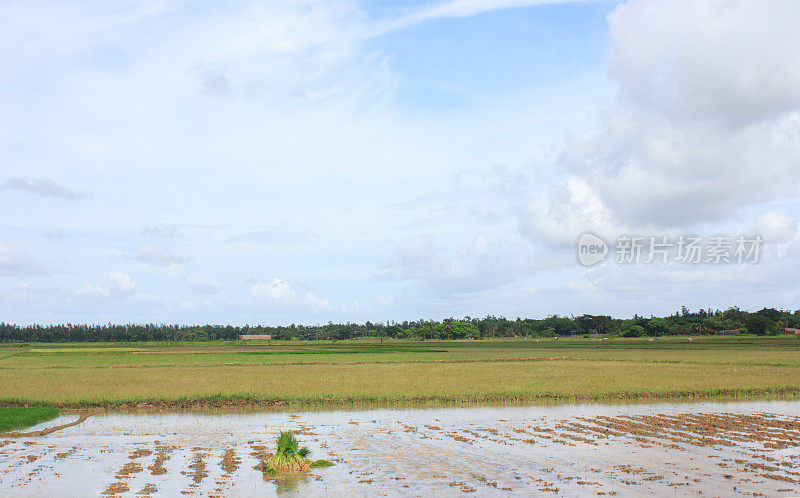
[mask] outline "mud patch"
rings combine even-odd
[[[156,441],[156,457],[154,463],[147,468],[151,471],[151,475],[162,475],[168,473],[164,463],[170,459],[171,453],[177,448],[174,446],[161,445],[159,441]]]
[[[149,496],[153,494],[154,493],[158,492],[158,489],[155,484],[149,483],[147,483],[142,489],[136,492],[136,495],[145,496]]]
[[[108,496],[113,496],[119,494],[127,493],[130,490],[127,484],[123,482],[115,482],[108,486],[101,494]]]
[[[138,449],[134,451],[133,451],[129,457],[131,459],[138,459],[138,458],[150,456],[153,452],[151,450],[145,449]]]
[[[229,475],[236,471],[240,467],[241,463],[241,459],[237,457],[233,449],[228,448],[225,452],[220,465],[222,469],[225,473]]]
[[[116,477],[118,479],[123,479],[128,477],[132,474],[138,473],[143,471],[142,466],[136,462],[129,462],[124,465],[122,469],[117,472]]]
[[[182,472],[191,476],[195,486],[201,483],[204,478],[208,476],[208,473],[204,459],[208,455],[201,451],[202,448],[193,448],[194,453],[191,464],[188,467],[193,470],[191,473]]]

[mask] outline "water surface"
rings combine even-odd
[[[0,496],[152,495],[251,496],[331,493],[357,495],[496,495],[500,494],[607,495],[745,495],[792,496],[800,493],[800,402],[766,402],[626,405],[575,405],[544,407],[485,407],[280,413],[275,412],[218,414],[174,413],[147,414],[113,413],[92,416],[80,425],[42,436],[0,440]],[[267,479],[254,467],[272,448],[280,430],[296,430],[298,439],[312,450],[312,457],[336,461],[336,466],[284,479]],[[66,414],[31,431],[74,421],[78,415]]]

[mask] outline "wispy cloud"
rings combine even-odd
[[[323,298],[316,296],[312,291],[307,291],[306,296],[307,302],[313,311],[318,312],[326,312],[332,310],[332,306],[328,298]]]
[[[0,241],[0,276],[12,276],[46,275],[51,272],[48,267],[34,260],[20,245],[13,243]]]
[[[290,304],[294,302],[296,294],[287,281],[275,278],[269,283],[260,282],[253,285],[250,292],[251,296],[258,300],[265,300],[277,304]]]
[[[545,5],[595,2],[599,0],[449,0],[420,8],[407,15],[381,22],[376,25],[376,29],[370,32],[370,37],[410,27],[430,20],[452,18],[463,18],[477,15],[487,12],[513,8],[527,7]]]
[[[189,261],[191,259],[175,255],[167,250],[159,248],[152,244],[146,244],[137,248],[135,255],[129,257],[133,259],[150,265],[163,266],[179,265]]]
[[[257,244],[263,244],[270,245],[307,243],[312,241],[317,237],[309,232],[275,228],[272,228],[238,235],[228,238],[225,242],[234,243],[243,242]]]
[[[186,284],[195,294],[204,295],[211,295],[216,294],[220,292],[219,286],[214,283],[206,281],[191,278],[187,277],[183,277]]]
[[[71,200],[83,199],[89,197],[88,194],[71,190],[47,178],[35,178],[24,176],[10,178],[5,180],[2,185],[3,189],[13,190],[43,197],[47,197]]]
[[[132,296],[139,296],[135,294],[136,288],[136,284],[131,276],[121,271],[113,271],[108,274],[108,278],[112,281],[110,286],[95,285],[87,282],[75,292],[78,296],[95,300],[104,300],[110,298],[122,298]]]
[[[141,227],[140,232],[144,235],[152,237],[171,239],[180,237],[182,233],[178,227],[174,225],[148,225]]]

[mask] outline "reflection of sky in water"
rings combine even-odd
[[[763,451],[763,442],[745,442],[735,447],[682,445],[683,451],[658,444],[643,444],[627,437],[596,438],[597,445],[556,437],[537,429],[560,431],[559,426],[578,417],[667,414],[727,413],[746,414],[771,413],[794,418],[800,413],[800,401],[637,405],[570,405],[539,407],[488,407],[282,413],[117,413],[93,416],[84,423],[44,437],[13,441],[0,449],[0,495],[17,496],[40,494],[60,496],[98,494],[113,482],[125,482],[131,495],[153,483],[162,494],[177,495],[184,491],[202,495],[217,494],[244,496],[284,493],[316,494],[330,492],[366,495],[378,493],[459,494],[474,488],[478,494],[508,489],[529,493],[558,488],[562,494],[594,494],[598,492],[641,493],[732,493],[735,485],[738,491],[775,493],[778,489],[800,489],[797,484],[772,480],[737,466],[735,459],[767,463],[752,456],[761,454],[800,465],[798,447]],[[278,480],[266,479],[252,467],[257,463],[254,446],[272,447],[279,430],[301,430],[298,440],[312,450],[312,457],[337,461],[337,466]],[[144,448],[157,453],[136,459],[143,469],[125,478],[115,478],[134,450]],[[164,475],[151,475],[149,468],[158,454],[157,447],[172,446]],[[229,476],[219,467],[223,453],[231,447],[241,460],[239,469]],[[196,485],[192,478],[197,455],[201,452],[207,475]],[[69,414],[36,427],[40,429],[74,421],[75,415]],[[625,464],[642,471],[632,473],[620,470]],[[28,454],[39,458],[28,462]]]

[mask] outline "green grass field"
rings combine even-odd
[[[247,404],[273,407],[485,403],[530,403],[546,401],[730,398],[800,398],[800,338],[715,337],[699,338],[672,337],[657,339],[614,339],[606,341],[587,339],[506,339],[475,341],[396,341],[358,340],[350,342],[194,343],[156,343],[0,345],[0,403],[6,406],[48,404],[66,407],[150,404],[168,406]]]
[[[60,412],[57,408],[46,406],[38,406],[36,407],[0,407],[0,433],[29,427],[54,418],[58,416]]]

